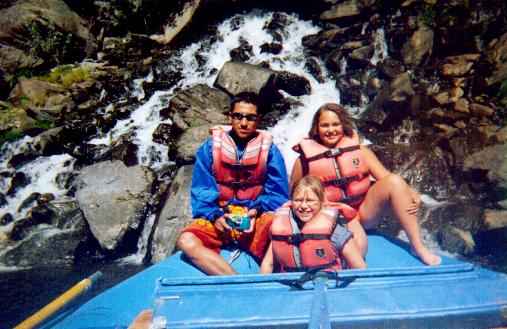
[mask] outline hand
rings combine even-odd
[[[255,209],[250,209],[247,214],[250,218],[250,225],[249,229],[243,231],[246,233],[249,233],[253,231],[255,226],[255,222],[257,214],[257,210]]]
[[[410,205],[406,208],[406,211],[411,215],[416,215],[420,207],[421,203],[421,199],[419,194],[414,190],[410,187],[409,186],[409,191],[412,201]]]
[[[214,227],[219,231],[224,233],[231,232],[232,230],[231,226],[228,225],[226,221],[226,218],[230,218],[229,214],[225,214],[222,216],[217,218],[214,223]]]

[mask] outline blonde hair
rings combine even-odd
[[[291,195],[292,197],[299,192],[304,189],[308,189],[315,193],[321,202],[325,201],[324,187],[319,179],[312,175],[308,175],[299,179],[292,185],[291,190]]]

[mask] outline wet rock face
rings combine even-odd
[[[107,252],[116,252],[125,242],[123,237],[131,231],[136,231],[142,226],[155,176],[149,168],[141,166],[126,167],[121,161],[106,161],[84,168],[80,173],[76,181],[77,188],[76,197],[93,234],[103,249]]]

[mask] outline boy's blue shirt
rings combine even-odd
[[[213,221],[224,214],[224,213],[217,203],[219,195],[219,189],[214,176],[212,174],[212,140],[209,139],[201,145],[196,152],[196,158],[193,173],[191,187],[191,202],[193,218],[204,218],[210,221]],[[231,204],[238,204],[243,205],[250,209],[260,207],[263,212],[275,210],[283,204],[289,199],[288,177],[286,171],[285,162],[277,146],[273,143],[268,154],[267,167],[267,176],[264,186],[264,190],[262,194],[258,196],[256,200],[232,200],[228,202]],[[244,152],[245,147],[237,147],[238,158],[241,158]]]

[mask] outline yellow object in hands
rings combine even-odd
[[[247,207],[239,205],[228,205],[227,207],[228,213],[232,214],[233,215],[246,215],[248,214],[248,210]]]

